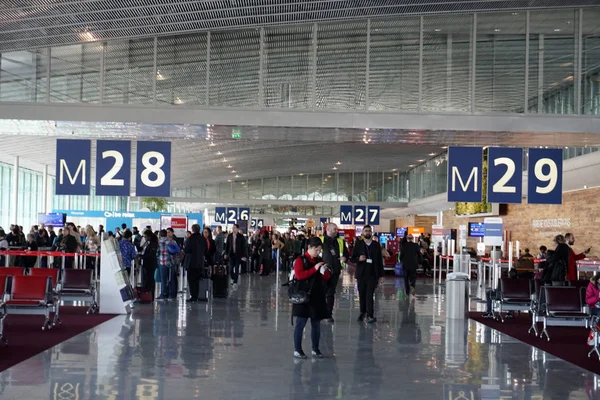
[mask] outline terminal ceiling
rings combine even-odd
[[[362,19],[370,17],[386,17],[451,13],[461,13],[575,7],[581,7],[600,4],[599,0],[479,0],[445,1],[421,0],[417,1],[361,0],[291,1],[269,0],[231,0],[227,1],[157,0],[93,0],[84,2],[77,0],[3,0],[0,12],[0,51],[16,50],[77,43],[77,42],[159,36],[204,31],[304,23],[311,22]]]

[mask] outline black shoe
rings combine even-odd
[[[363,322],[365,318],[365,314],[360,314],[357,320],[359,322]]]
[[[370,316],[367,319],[367,323],[373,323],[377,322],[377,318]]]
[[[313,350],[312,353],[313,358],[321,359],[324,358],[323,354],[319,351],[321,350]]]
[[[301,350],[299,351],[295,351],[294,354],[294,358],[299,359],[306,359],[307,357],[303,351]]]

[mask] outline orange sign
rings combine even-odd
[[[424,229],[423,227],[409,227],[408,230],[408,234],[411,235],[419,235],[423,234],[425,230]]]

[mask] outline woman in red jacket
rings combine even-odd
[[[600,303],[600,291],[598,287],[598,281],[600,278],[600,273],[596,273],[591,279],[586,290],[586,302],[590,309],[591,315],[600,315],[600,307],[598,307],[598,303]]]
[[[310,300],[308,304],[293,304],[292,315],[296,317],[296,324],[294,332],[294,347],[295,345],[294,357],[302,359],[307,358],[302,349],[302,340],[304,329],[309,318],[311,322],[312,355],[316,358],[324,358],[319,349],[320,331],[320,321],[328,317],[328,312],[326,302],[326,291],[323,282],[328,280],[330,276],[329,270],[325,263],[319,258],[322,247],[321,239],[317,237],[311,237],[307,243],[307,249],[304,255],[297,258],[294,263],[294,274],[297,280],[305,285],[305,289],[310,291]]]

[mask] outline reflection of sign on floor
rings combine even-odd
[[[480,400],[479,389],[477,385],[466,385],[448,384],[444,384],[444,400]]]

